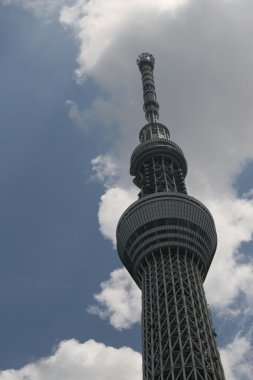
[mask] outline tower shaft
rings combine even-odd
[[[134,178],[135,185],[140,188],[139,199],[124,212],[119,221],[117,229],[117,247],[120,259],[142,292],[143,377],[144,380],[225,380],[224,374],[217,347],[209,309],[206,302],[203,284],[216,250],[217,236],[214,221],[208,209],[200,202],[187,194],[185,182],[187,171],[187,163],[183,153],[179,146],[170,140],[170,133],[166,126],[157,121],[159,116],[153,74],[155,59],[150,53],[144,53],[139,56],[137,63],[142,75],[144,110],[148,123],[141,130],[139,135],[140,143],[131,155],[130,173]]]
[[[214,336],[214,332],[202,284],[202,274],[192,257],[188,256],[187,251],[177,248],[164,248],[152,253],[143,262],[140,269],[142,280],[142,305],[143,351],[143,379],[168,380],[209,380],[224,379],[223,371],[220,362]]]

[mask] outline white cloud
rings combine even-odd
[[[88,311],[99,316],[103,319],[108,319],[111,325],[120,330],[131,327],[135,323],[140,321],[141,307],[141,293],[139,289],[125,269],[121,268],[113,271],[110,275],[109,280],[101,283],[102,291],[94,296],[94,297],[97,302],[97,305],[93,305],[89,307]]]
[[[50,357],[41,359],[33,363],[29,364],[18,370],[11,370],[0,371],[0,380],[79,380],[87,379],[92,380],[110,380],[114,379],[129,380],[141,380],[141,355],[130,348],[124,347],[117,349],[92,340],[82,343],[72,339],[60,343],[55,352]]]
[[[233,380],[252,380],[253,376],[253,348],[248,337],[243,337],[237,336],[232,343],[229,344],[224,348],[220,350],[221,357],[226,377],[226,379]]]
[[[98,217],[100,225],[100,229],[103,235],[107,238],[112,240],[115,247],[116,245],[116,229],[118,221],[121,215],[131,203],[133,203],[136,199],[136,188],[131,188],[125,189],[121,187],[115,187],[109,188],[101,198],[99,208]]]
[[[252,239],[253,227],[253,202],[245,199],[237,199],[233,197],[222,197],[218,200],[213,199],[207,203],[212,211],[216,223],[218,235],[218,249],[213,262],[205,284],[208,301],[219,311],[229,311],[229,307],[235,302],[237,296],[242,292],[246,297],[247,304],[252,304],[253,300],[253,261],[243,263],[243,253],[240,246],[243,242],[248,242]],[[243,314],[246,310],[237,311]],[[234,313],[233,307],[230,311]]]
[[[71,27],[75,30],[76,36],[80,44],[80,53],[78,58],[79,68],[76,73],[79,78],[82,78],[86,73],[91,74],[95,68],[97,75],[97,70],[96,65],[101,63],[101,58],[110,51],[114,55],[110,57],[117,65],[123,61],[125,56],[121,56],[123,46],[119,51],[112,49],[114,43],[122,38],[122,33],[129,35],[129,39],[133,39],[133,31],[135,34],[135,38],[138,39],[140,33],[143,39],[145,36],[145,23],[148,22],[152,11],[154,18],[159,17],[164,12],[168,12],[170,16],[175,13],[177,9],[184,5],[189,0],[162,0],[158,1],[152,0],[140,0],[137,2],[134,0],[123,1],[113,0],[102,1],[104,0],[96,0],[88,1],[78,0],[72,7],[66,6],[62,10],[60,20],[62,23]],[[130,46],[125,46],[124,50],[126,54]],[[131,28],[127,27],[131,24]]]
[[[103,155],[100,155],[95,158],[91,160],[92,171],[96,173],[90,178],[95,179],[97,179],[107,184],[108,180],[110,184],[110,182],[115,182],[117,179],[119,175],[118,167],[113,157],[107,154]]]

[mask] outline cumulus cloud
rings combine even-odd
[[[207,278],[205,285],[209,302],[220,312],[229,312],[229,306],[233,304],[241,292],[246,296],[246,300],[249,305],[252,305],[253,299],[253,261],[247,262],[243,262],[243,252],[240,244],[251,241],[252,237],[253,215],[253,204],[252,200],[244,199],[238,199],[231,197],[222,197],[218,200],[214,199],[207,203],[212,211],[216,223],[219,240],[218,249]],[[248,310],[237,310],[237,312],[242,314]],[[232,306],[230,310],[233,314],[236,306]]]
[[[117,179],[119,175],[118,167],[116,163],[114,158],[108,154],[104,154],[106,155],[100,155],[95,158],[91,160],[92,172],[93,170],[94,174],[91,178],[96,179],[103,182],[106,185],[111,182],[115,182]]]
[[[98,217],[100,225],[100,229],[102,233],[106,238],[111,239],[116,248],[116,229],[118,221],[121,215],[131,203],[133,203],[136,199],[136,189],[132,188],[125,188],[115,186],[107,189],[104,195],[103,194],[100,201],[99,208]]]
[[[131,327],[135,323],[140,321],[141,307],[141,292],[124,268],[123,268],[112,271],[109,280],[101,283],[101,292],[94,296],[97,304],[89,307],[88,310],[91,314],[95,314],[104,319],[108,319],[111,325],[120,330]]]
[[[138,33],[145,39],[145,25],[153,12],[155,17],[160,15],[164,12],[169,12],[170,15],[174,14],[178,9],[188,2],[188,0],[162,0],[158,1],[152,0],[140,0],[137,2],[133,0],[124,1],[110,0],[106,2],[102,0],[97,0],[87,1],[79,0],[72,6],[66,6],[62,9],[60,19],[61,22],[71,27],[75,30],[76,36],[80,44],[80,53],[78,58],[79,68],[76,73],[79,78],[83,77],[87,73],[92,73],[94,69],[97,71],[96,65],[101,63],[101,58],[108,54],[109,50],[113,55],[111,58],[116,61],[116,65],[123,62],[130,47],[113,51],[113,46],[115,42],[120,40],[122,36],[128,34],[130,40],[135,32],[135,39],[139,37],[136,33],[139,26],[143,27],[143,30],[138,29]],[[124,49],[126,55],[120,56]],[[131,24],[131,28],[127,27]]]
[[[58,346],[55,351],[50,357],[41,359],[36,362],[29,364],[18,370],[9,369],[11,370],[0,371],[0,380],[74,380],[81,380],[85,379],[94,380],[110,380],[114,379],[131,380],[141,380],[141,355],[130,348],[124,347],[117,349],[92,340],[82,343],[72,339],[70,340],[62,341]]]
[[[225,373],[227,379],[232,380],[251,380],[253,377],[253,356],[252,351],[253,353],[252,346],[250,340],[247,336],[236,336],[232,343],[231,343],[224,348],[220,350],[221,357]]]

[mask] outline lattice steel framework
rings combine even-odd
[[[143,357],[144,379],[168,380],[172,379],[189,380],[193,379],[204,380],[223,379],[223,373],[214,337],[216,335],[213,329],[209,311],[202,286],[203,276],[202,270],[194,260],[194,256],[188,255],[187,251],[176,248],[165,248],[152,253],[149,257],[144,259],[141,265],[143,313],[142,317],[143,331]]]
[[[187,194],[185,179],[187,172],[187,163],[182,151],[171,139],[168,128],[157,121],[159,117],[159,105],[156,99],[156,95],[153,74],[155,60],[151,54],[145,53],[140,55],[137,61],[142,77],[145,116],[148,122],[141,130],[139,135],[140,143],[134,151],[131,158],[130,172],[134,177],[134,183],[140,188],[139,199],[126,210],[119,221],[117,229],[117,247],[120,258],[128,271],[142,291],[143,376],[143,380],[225,380],[224,374],[215,340],[216,335],[212,325],[211,317],[204,293],[203,284],[216,250],[217,238],[214,222],[210,213],[202,203]]]

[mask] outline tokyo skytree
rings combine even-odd
[[[117,229],[117,247],[120,259],[142,292],[142,336],[143,358],[143,380],[225,380],[225,378],[216,343],[216,335],[212,322],[203,287],[203,283],[210,267],[217,245],[217,236],[214,221],[209,211],[201,202],[187,194],[185,179],[187,172],[187,162],[180,147],[170,139],[170,133],[167,127],[159,122],[159,105],[157,101],[153,73],[155,60],[151,53],[143,53],[138,58],[137,63],[142,76],[144,110],[147,123],[140,131],[139,136],[140,143],[132,153],[130,165],[130,174],[134,177],[133,182],[140,189],[139,198],[124,212],[119,221]]]

